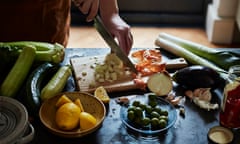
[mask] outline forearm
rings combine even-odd
[[[103,20],[104,19],[108,18],[115,14],[118,14],[119,12],[117,0],[99,0],[99,6],[100,14]]]

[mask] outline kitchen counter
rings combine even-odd
[[[161,133],[156,137],[145,137],[129,130],[125,128],[120,119],[120,105],[116,103],[115,99],[118,97],[123,96],[140,95],[146,92],[139,90],[134,90],[130,91],[114,93],[108,93],[111,98],[109,105],[106,105],[107,112],[106,117],[102,125],[98,130],[93,133],[83,137],[79,138],[63,138],[54,135],[47,130],[41,123],[39,119],[35,119],[32,123],[35,129],[35,137],[31,143],[36,144],[50,143],[55,144],[106,144],[110,143],[117,144],[140,144],[150,143],[179,144],[205,144],[210,143],[208,139],[207,135],[209,128],[219,125],[219,110],[214,110],[208,111],[201,109],[188,99],[187,98],[184,104],[185,110],[185,117],[180,116],[178,108],[177,111],[177,120],[173,127],[165,133]],[[93,56],[107,53],[111,50],[104,48],[81,48],[67,48],[65,58],[62,64],[69,64],[69,59],[72,57]],[[222,95],[221,89],[213,91],[213,102],[217,102],[220,106]],[[75,85],[74,80],[75,79],[71,78],[68,83],[65,90],[68,91],[75,91]],[[234,130],[234,144],[239,144],[240,140],[240,130]],[[174,90],[177,95],[183,95],[183,89],[175,84]],[[163,55],[168,58],[173,58],[174,56],[169,54],[162,51]]]

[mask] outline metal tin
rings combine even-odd
[[[34,129],[30,123],[28,121],[28,113],[26,109],[23,104],[22,104],[18,101],[12,98],[3,96],[0,96],[0,143],[3,144],[22,144],[30,142],[33,139],[34,135]]]
[[[233,140],[234,135],[233,134],[231,130],[227,128],[220,126],[215,126],[211,128],[210,129],[208,133],[208,138],[213,142],[217,144],[224,144],[231,143]]]

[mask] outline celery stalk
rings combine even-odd
[[[219,51],[215,49],[207,47],[203,45],[196,43],[183,39],[173,36],[169,34],[164,33],[160,33],[159,36],[160,37],[167,40],[177,44],[178,45],[189,51],[212,62],[218,66],[224,69],[224,70],[228,70],[230,66],[239,64],[240,62],[240,54],[238,53],[233,52],[229,51]]]
[[[225,79],[227,76],[227,72],[223,69],[217,66],[211,62],[191,52],[179,45],[177,45],[177,44],[167,40],[160,37],[158,37],[155,42],[155,44],[159,46],[169,52],[177,56],[185,58],[186,60],[192,64],[199,65],[201,65],[209,67],[213,69],[218,72],[221,76],[221,77]]]

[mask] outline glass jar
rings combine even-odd
[[[230,66],[228,73],[228,77],[226,81],[226,84],[224,88],[222,104],[221,105],[220,120],[220,124],[225,127],[232,128],[240,128],[240,65],[236,65],[231,67]]]

